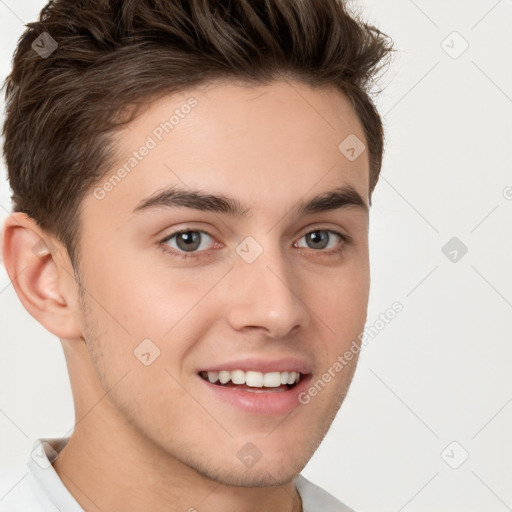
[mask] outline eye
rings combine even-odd
[[[195,254],[186,254],[189,253],[200,252],[199,249],[205,250],[203,237],[205,235],[213,240],[213,237],[206,232],[201,230],[183,230],[171,234],[161,241],[162,247],[165,251],[170,252],[173,256],[186,258]],[[177,246],[176,248],[171,246],[172,250],[168,248],[170,246],[169,242],[174,239]]]
[[[311,231],[305,234],[300,240],[305,239],[310,248],[317,250],[325,250],[332,240],[334,234],[334,239],[337,238],[343,242],[336,247],[336,239],[334,245],[335,249],[332,251],[325,251],[328,253],[336,253],[342,251],[346,243],[349,243],[349,237],[335,231],[326,229],[316,229],[318,230]]]

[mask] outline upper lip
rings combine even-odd
[[[219,371],[223,370],[228,371],[238,370],[249,371],[257,371],[263,373],[277,372],[294,371],[299,372],[303,374],[307,374],[311,373],[311,365],[306,361],[292,357],[267,359],[253,357],[228,361],[216,364],[212,364],[198,370],[198,374],[202,371]]]

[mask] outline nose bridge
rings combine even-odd
[[[300,282],[294,274],[294,270],[287,260],[287,255],[283,253],[278,243],[272,243],[270,233],[262,244],[253,237],[248,237],[241,242],[236,249],[235,267],[231,277],[228,320],[235,329],[242,329],[246,327],[260,327],[266,329],[272,337],[283,337],[297,325],[305,325],[307,318],[307,310],[299,294]]]

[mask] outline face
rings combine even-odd
[[[323,438],[343,401],[356,365],[357,354],[341,369],[335,364],[364,329],[369,291],[368,204],[369,159],[366,151],[351,160],[338,147],[349,135],[365,141],[361,126],[347,99],[340,92],[283,82],[251,87],[228,82],[217,82],[155,101],[117,137],[119,161],[84,201],[80,246],[83,299],[80,323],[97,382],[107,391],[115,413],[104,422],[121,434],[129,428],[158,451],[215,480],[234,485],[253,486],[287,482],[302,470]]]

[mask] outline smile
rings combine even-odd
[[[302,405],[298,397],[307,389],[312,378],[312,374],[295,371],[272,371],[267,373],[256,371],[234,370],[200,371],[197,375],[209,403],[215,402],[247,414],[270,417],[288,414]]]
[[[205,371],[200,372],[200,376],[211,383],[221,386],[230,387],[237,387],[245,389],[247,391],[259,392],[278,391],[284,391],[292,388],[300,382],[302,374],[297,371],[271,372],[265,373],[257,371],[246,371],[238,369],[237,370]]]

